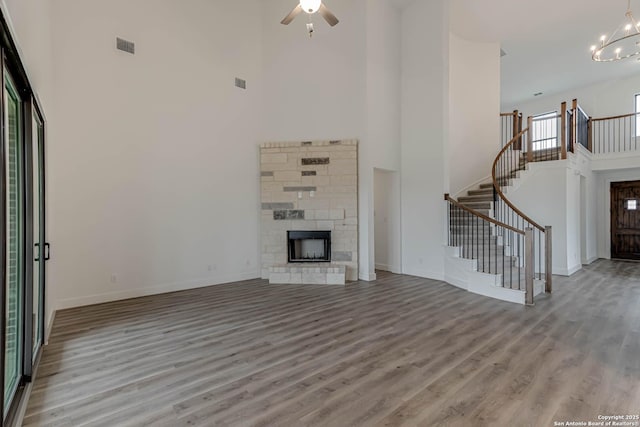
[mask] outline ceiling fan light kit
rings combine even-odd
[[[305,12],[310,16],[316,13],[319,13],[331,27],[336,26],[339,22],[338,18],[327,8],[321,0],[299,0],[299,4],[280,22],[284,25],[289,25],[300,13]],[[310,37],[312,36],[314,30],[313,23],[309,22],[307,25],[307,31]]]
[[[302,7],[303,11],[309,14],[312,14],[318,11],[322,3],[321,0],[300,0],[300,6]]]
[[[602,35],[598,43],[591,46],[592,60],[596,62],[612,62],[640,55],[640,25],[634,18],[631,8],[631,0],[628,0],[628,6],[623,23],[610,36]]]

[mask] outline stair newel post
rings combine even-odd
[[[527,163],[529,163],[533,161],[533,131],[532,133],[533,127],[533,118],[532,116],[528,116],[527,120],[528,124],[527,141]]]
[[[561,108],[561,159],[564,160],[567,158],[567,103],[562,101]]]
[[[552,226],[545,226],[545,271],[546,275],[545,280],[545,293],[552,293]]]
[[[535,261],[534,246],[534,237],[533,230],[530,226],[525,229],[524,255],[525,257],[525,287],[526,291],[525,300],[526,305],[534,305],[534,300],[533,296],[534,288],[534,265]]]

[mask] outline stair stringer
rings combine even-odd
[[[551,160],[544,162],[532,162],[527,164],[525,168],[517,171],[516,176],[509,179],[509,185],[502,188],[503,192],[506,196],[511,192],[517,191],[521,186],[530,176],[535,175],[538,171],[547,169],[556,168],[562,165],[567,166],[569,165],[568,160]]]
[[[450,284],[467,291],[477,294],[500,300],[524,305],[526,296],[525,291],[505,288],[501,286],[502,280],[502,274],[488,274],[477,271],[477,260],[460,258],[460,247],[444,246],[445,258],[445,281]],[[534,280],[534,297],[544,292],[544,282],[539,280]]]

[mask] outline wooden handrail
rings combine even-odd
[[[513,116],[518,114],[518,112],[516,111],[512,112],[506,113],[500,113],[500,116],[503,117]]]
[[[497,164],[504,153],[520,138],[529,131],[528,127],[523,130],[510,141],[499,153],[494,161],[492,168],[492,175],[493,185],[499,197],[516,213],[525,220],[529,222],[531,225],[544,232],[545,228],[538,224],[513,205],[505,196],[497,182],[496,173]]]
[[[602,118],[593,118],[590,120],[595,121],[601,121],[617,119],[631,117],[636,116],[640,116],[640,114],[638,113],[632,113],[628,114],[615,116],[606,117]]]
[[[514,232],[525,236],[525,232],[516,228],[496,220],[485,215],[461,204],[456,200],[451,197],[447,192],[444,196],[445,201],[447,201],[451,203],[455,206],[465,211],[486,221]]]

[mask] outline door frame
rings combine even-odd
[[[636,185],[640,188],[640,180],[624,180],[622,181],[611,181],[609,184],[609,213],[610,211],[609,220],[610,220],[609,251],[611,259],[618,259],[633,260],[640,261],[640,257],[632,257],[622,256],[618,252],[614,253],[616,245],[614,244],[616,225],[616,215],[614,215],[614,209],[618,209],[614,204],[615,193],[613,190],[615,185],[623,184],[637,183]]]

